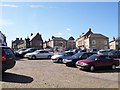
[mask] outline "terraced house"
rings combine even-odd
[[[43,47],[43,40],[41,34],[37,33],[33,35],[33,33],[31,33],[30,37],[25,38],[24,41],[21,37],[20,39],[18,38],[17,37],[15,41],[12,41],[12,49],[15,50],[22,48],[33,48],[42,49]]]
[[[110,49],[120,50],[120,37],[117,38],[113,37],[113,38],[109,43]]]
[[[56,37],[52,36],[52,38],[47,41],[44,42],[43,46],[44,48],[48,48],[61,49],[71,49],[76,47],[74,38],[72,36],[67,40],[61,37]]]
[[[88,49],[92,48],[99,49],[108,49],[109,47],[109,38],[101,34],[97,33],[93,33],[90,27],[89,29],[84,35],[84,33],[80,35],[80,36],[76,41],[76,47],[79,48]]]

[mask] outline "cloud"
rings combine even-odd
[[[0,26],[5,26],[15,24],[12,22],[4,19],[0,19]]]
[[[58,7],[55,7],[47,6],[41,5],[29,5],[29,7],[34,8],[43,8],[54,9]]]
[[[61,36],[62,34],[63,33],[59,33],[57,34]]]
[[[0,7],[6,7],[17,8],[19,6],[12,4],[0,4]]]
[[[71,29],[69,28],[65,29],[68,31],[71,31]]]

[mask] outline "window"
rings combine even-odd
[[[40,53],[44,53],[44,51],[40,51]]]
[[[105,45],[107,45],[107,41],[105,39],[104,44]]]
[[[47,51],[40,51],[40,53],[50,53]]]
[[[48,51],[44,51],[44,53],[50,53]]]
[[[8,55],[14,55],[11,49],[4,49],[4,50],[7,56]]]
[[[94,40],[92,40],[92,45],[95,45],[96,43],[96,41]]]
[[[85,59],[89,56],[87,54],[83,54],[82,58]]]
[[[106,55],[105,60],[111,60],[111,59],[108,55],[107,57]]]
[[[59,46],[63,46],[63,45],[62,41],[60,44],[59,42]]]
[[[70,57],[71,56],[75,54],[73,52],[69,52]]]
[[[100,56],[99,59],[103,61],[106,60],[110,60],[112,59],[108,56]]]

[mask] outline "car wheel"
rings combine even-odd
[[[62,63],[63,62],[61,57],[60,59],[59,57],[58,62]]]
[[[32,59],[36,59],[36,56],[32,56]]]
[[[49,55],[48,58],[49,60],[51,57],[51,55]]]
[[[116,65],[114,63],[111,68],[112,68],[113,71],[116,67]]]
[[[70,66],[67,62],[66,65],[67,66],[69,67]]]
[[[95,71],[95,66],[93,65],[90,66],[90,71],[93,71],[91,72]]]
[[[53,60],[53,64],[54,63],[57,61]]]

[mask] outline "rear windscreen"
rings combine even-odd
[[[5,48],[4,51],[6,55],[14,55],[13,51],[11,49],[7,48]]]

